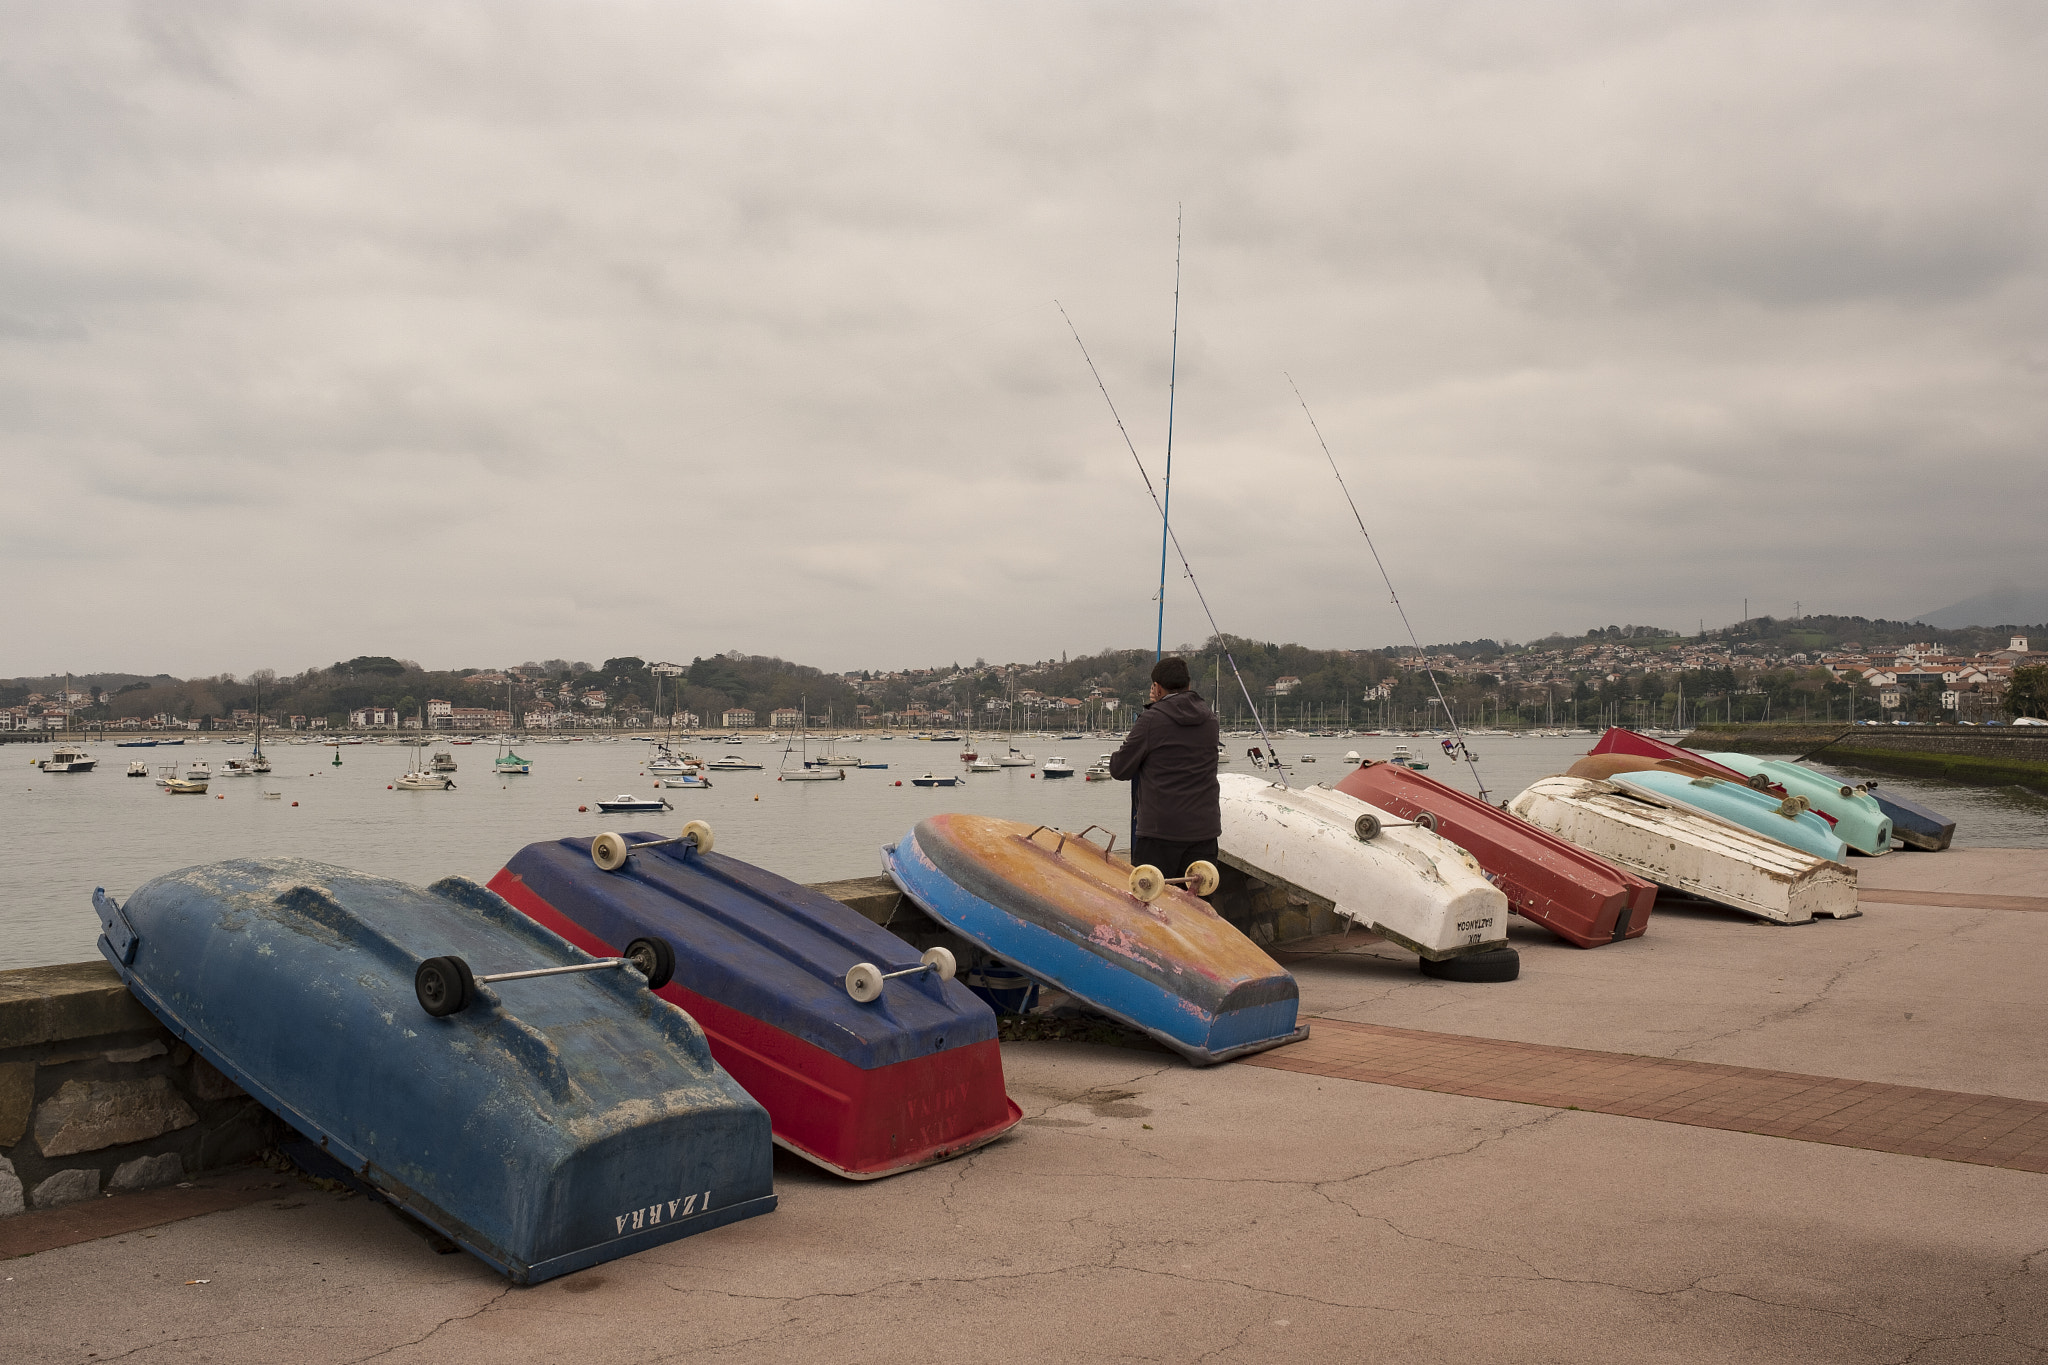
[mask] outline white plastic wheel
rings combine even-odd
[[[1129,881],[1129,892],[1142,902],[1152,902],[1163,892],[1165,884],[1164,875],[1157,866],[1145,864],[1132,869]]]
[[[935,967],[941,980],[953,980],[956,974],[957,964],[955,956],[950,950],[942,946],[935,946],[926,950],[921,958],[921,962],[929,966]]]
[[[1187,865],[1186,874],[1191,880],[1188,884],[1188,889],[1198,897],[1205,897],[1213,893],[1220,884],[1220,871],[1214,864],[1206,860],[1196,860]]]
[[[686,839],[694,839],[696,850],[699,854],[711,852],[713,845],[713,833],[711,828],[706,822],[694,820],[685,824],[681,836]]]
[[[883,982],[880,970],[872,964],[861,962],[849,969],[844,979],[845,988],[852,999],[860,1003],[868,1003],[878,998],[882,991]]]
[[[1381,833],[1381,822],[1378,816],[1371,812],[1360,813],[1354,823],[1354,832],[1360,841],[1371,841]]]
[[[604,832],[595,837],[591,846],[591,855],[594,863],[601,870],[608,872],[616,871],[625,864],[628,856],[628,846],[623,837],[615,832]]]

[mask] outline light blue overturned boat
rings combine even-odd
[[[1818,857],[1837,862],[1846,861],[1847,849],[1824,820],[1796,800],[1776,797],[1728,780],[1652,769],[1633,772],[1618,772],[1608,779],[1611,783],[1669,805],[1722,819]]]
[[[99,891],[100,949],[140,1002],[179,1038],[379,1194],[522,1285],[551,1278],[774,1209],[769,1115],[714,1063],[704,1034],[687,1015],[653,995],[634,950],[647,945],[646,969],[663,976],[660,946],[643,939],[619,959],[593,959],[475,883],[451,877],[426,889],[305,860],[241,860],[187,869],[149,881],[121,905]]]
[[[1871,856],[1890,852],[1893,835],[1892,820],[1866,790],[1791,761],[1761,759],[1741,753],[1709,753],[1702,756],[1749,776],[1761,776],[1784,789],[1788,795],[1804,797],[1812,807],[1832,820],[1835,834],[1854,850]]]

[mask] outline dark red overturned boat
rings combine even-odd
[[[1405,819],[1431,824],[1438,834],[1469,851],[1508,898],[1511,909],[1577,946],[1591,948],[1643,935],[1657,894],[1652,884],[1502,810],[1393,762],[1368,762],[1338,782],[1336,789]]]
[[[1750,784],[1749,776],[1708,759],[1698,752],[1673,745],[1654,737],[1620,727],[1610,727],[1588,752],[1588,756],[1622,755],[1674,763],[1674,771],[1701,770],[1705,774],[1742,784]]]
[[[740,860],[710,852],[710,829],[692,821],[681,838],[611,834],[534,843],[519,851],[488,885],[520,911],[587,951],[605,954],[640,937],[664,941],[675,950],[674,978],[656,993],[681,1008],[704,1029],[713,1058],[769,1113],[775,1143],[841,1176],[867,1180],[945,1160],[990,1142],[1019,1122],[1022,1111],[1006,1096],[994,1013],[952,977],[952,959],[942,948],[918,958],[908,944],[831,898]]]

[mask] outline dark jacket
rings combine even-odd
[[[1121,748],[1111,757],[1110,771],[1113,778],[1137,782],[1134,835],[1179,842],[1199,841],[1220,836],[1220,801],[1217,767],[1220,725],[1217,716],[1203,699],[1191,690],[1170,693],[1144,709]]]

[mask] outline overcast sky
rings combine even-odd
[[[1395,643],[1402,630],[1284,375],[1301,384],[1425,642],[1645,622],[1690,628],[1795,609],[1909,617],[1993,586],[2048,582],[2043,170],[2048,164],[2048,7],[2016,4],[1147,4],[87,3],[0,4],[0,670],[285,671],[373,652],[449,668],[538,658],[773,653],[835,669],[1037,657],[1152,641],[1159,522],[1053,299],[1070,311],[1156,478],[1165,448],[1176,204],[1186,212],[1174,464],[1174,522],[1224,630],[1327,646]],[[1167,590],[1167,643],[1208,634],[1177,572]]]

